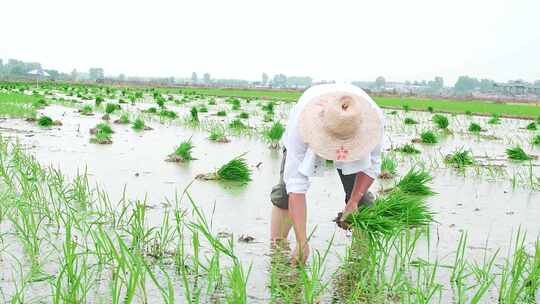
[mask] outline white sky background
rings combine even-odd
[[[207,71],[215,78],[260,79],[261,73],[311,76],[318,80],[333,79],[340,81],[373,80],[381,74],[389,81],[420,80],[443,76],[447,85],[452,85],[460,74],[503,81],[521,78],[529,81],[540,79],[540,0],[464,0],[352,1],[277,0],[271,1],[245,0],[211,1],[207,0],[177,1],[158,0],[146,1],[96,0],[90,1],[68,0],[10,0],[0,2],[0,57],[5,61],[9,58],[41,62],[44,67],[69,72],[74,68],[85,72],[91,67],[103,67],[107,75],[190,77],[193,70],[201,76]]]

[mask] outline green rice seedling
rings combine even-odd
[[[222,117],[228,116],[227,115],[226,111],[222,110],[221,110],[217,112],[216,115]]]
[[[281,139],[285,131],[285,127],[278,121],[273,123],[271,127],[263,131],[263,137],[269,142],[271,147],[275,148],[279,147],[279,142]]]
[[[381,172],[379,176],[379,178],[386,179],[390,179],[394,177],[397,173],[397,163],[396,159],[386,154],[382,154],[381,167]]]
[[[237,182],[243,184],[247,184],[251,179],[251,175],[252,171],[249,167],[243,155],[235,158],[230,161],[222,166],[214,173],[198,175],[196,178],[206,180],[220,180],[233,182]]]
[[[432,106],[428,106],[427,108],[428,112],[433,113],[434,112],[434,108]]]
[[[449,121],[447,117],[443,115],[437,114],[435,114],[432,118],[433,123],[435,123],[439,129],[447,129],[449,125]]]
[[[104,102],[104,98],[101,96],[96,96],[95,100],[95,104],[97,108],[98,107]]]
[[[274,113],[275,103],[274,101],[269,101],[264,105],[262,106],[262,110],[268,113]]]
[[[466,110],[465,113],[465,115],[470,116],[472,116],[472,112],[470,110]]]
[[[247,126],[239,119],[235,119],[231,121],[228,126],[232,129],[235,130],[242,130],[247,129]]]
[[[165,109],[161,109],[159,113],[160,117],[163,117],[173,119],[177,118],[177,115],[175,111]]]
[[[263,116],[263,121],[266,122],[272,122],[274,120],[274,116],[273,113],[265,113],[264,118]]]
[[[518,145],[515,146],[510,148],[506,148],[506,153],[508,158],[512,160],[520,161],[531,160],[535,157],[529,155]]]
[[[144,111],[151,114],[157,114],[157,108],[153,107],[151,107],[146,110]]]
[[[226,136],[225,131],[222,127],[216,126],[217,127],[213,127],[210,131],[209,138],[209,140],[220,143],[228,143],[229,141]]]
[[[407,154],[418,154],[422,153],[411,144],[404,144],[403,146],[396,148],[396,151]]]
[[[118,124],[129,124],[130,122],[129,114],[125,113],[123,113],[118,120],[113,121]]]
[[[197,123],[199,122],[198,111],[196,107],[192,107],[190,111],[191,118],[191,122],[193,123]]]
[[[238,117],[242,119],[247,119],[249,118],[249,114],[246,112],[241,112]]]
[[[530,123],[526,126],[527,131],[528,130],[535,131],[537,130],[537,126],[535,122],[532,122]]]
[[[90,140],[90,143],[101,144],[112,144],[112,138],[110,133],[100,130],[98,130]]]
[[[420,138],[422,143],[433,144],[438,142],[438,140],[437,136],[434,132],[430,131],[425,131],[420,134]]]
[[[48,104],[45,100],[46,99],[40,98],[42,99],[35,100],[32,104],[33,107],[38,108],[42,108],[49,105]]]
[[[165,101],[166,101],[163,97],[159,96],[156,99],[156,104],[157,104],[159,108],[163,109],[165,106]]]
[[[540,145],[540,135],[536,135],[532,138],[531,143],[534,145]]]
[[[118,104],[108,103],[106,105],[105,111],[107,114],[111,114],[115,111],[120,109],[120,106]]]
[[[372,207],[361,208],[347,217],[346,221],[350,224],[353,229],[360,229],[368,238],[374,244],[380,243],[381,239],[393,235],[398,231],[411,227],[426,226],[433,222],[433,213],[423,199],[417,196],[411,196],[402,191],[392,191],[389,195],[378,197]]]
[[[93,115],[93,109],[91,105],[86,105],[82,107],[80,111],[81,114],[84,115],[88,116]]]
[[[411,107],[407,104],[404,104],[402,107],[405,112],[409,112],[410,108]]]
[[[456,150],[451,154],[446,155],[445,160],[444,158],[445,163],[449,164],[459,169],[465,168],[467,166],[474,164],[474,160],[471,151],[461,148]]]
[[[468,128],[469,133],[470,132],[477,133],[483,131],[483,130],[479,124],[472,122],[471,122]]]
[[[390,111],[388,114],[391,115],[396,115],[399,113],[395,110]]]
[[[436,194],[430,187],[428,184],[434,179],[426,170],[420,169],[411,168],[406,175],[402,177],[396,185],[394,189],[398,189],[404,193],[408,195],[419,196],[430,196]]]
[[[192,155],[192,151],[194,147],[192,143],[191,138],[187,140],[182,142],[181,142],[179,146],[175,149],[174,153],[170,154],[167,158],[166,161],[173,162],[188,162],[192,160],[195,160]]]
[[[404,120],[404,124],[408,125],[412,125],[417,124],[419,123],[415,120],[411,118],[407,117]]]
[[[139,131],[144,130],[146,127],[144,120],[140,117],[139,117],[133,122],[132,127],[134,130]]]
[[[500,115],[496,113],[493,113],[491,117],[488,121],[488,124],[500,124]]]
[[[211,98],[208,102],[208,105],[216,105],[216,100],[212,98],[212,100]]]
[[[54,124],[53,120],[50,117],[46,116],[42,116],[38,119],[37,123],[39,126],[44,127],[49,127],[53,125]]]

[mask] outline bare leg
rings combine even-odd
[[[289,212],[287,209],[283,209],[273,206],[271,216],[271,241],[274,243],[282,240],[286,240],[290,231],[292,226],[292,222],[289,216]]]

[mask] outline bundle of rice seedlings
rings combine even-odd
[[[174,153],[170,154],[167,158],[166,161],[171,162],[188,162],[192,160],[195,160],[192,155],[192,150],[194,147],[190,138],[186,141],[181,142],[179,146],[175,149]]]
[[[99,144],[112,144],[112,141],[111,134],[101,130],[98,130],[90,140],[90,143]]]
[[[404,111],[407,112],[410,110],[410,106],[406,104],[405,104],[402,106]]]
[[[152,128],[146,125],[143,119],[139,117],[133,122],[132,127],[133,129],[137,131],[146,130],[152,130]]]
[[[129,115],[127,113],[123,113],[120,117],[120,118],[114,121],[114,123],[119,124],[129,124],[130,122]]]
[[[434,112],[434,108],[432,106],[428,106],[427,108],[428,112],[433,113]]]
[[[239,130],[245,129],[248,127],[239,119],[235,119],[231,121],[228,126],[232,129]]]
[[[536,123],[539,124],[540,124],[540,117],[539,115],[536,119]]]
[[[418,154],[422,153],[411,144],[406,144],[402,146],[395,149],[396,151],[407,154]]]
[[[251,170],[248,165],[243,155],[242,155],[233,159],[219,168],[216,172],[208,174],[202,174],[197,176],[196,178],[206,180],[220,180],[233,182],[237,182],[243,184],[247,184],[251,179]]]
[[[42,116],[37,120],[37,124],[42,127],[48,127],[53,125],[54,123],[52,119],[50,117],[46,116]]]
[[[175,119],[177,116],[176,112],[172,111],[173,110],[161,109],[159,115],[162,117],[168,118]]]
[[[471,151],[460,148],[453,152],[452,154],[446,155],[445,160],[444,158],[445,163],[449,164],[455,167],[460,169],[466,167],[466,166],[474,164],[474,160]]]
[[[379,178],[384,179],[390,179],[394,177],[396,175],[397,171],[397,161],[392,157],[388,156],[385,154],[382,155],[381,166],[381,173],[379,174]]]
[[[465,115],[470,116],[472,115],[472,112],[470,110],[466,110],[465,113]]]
[[[199,121],[198,115],[198,111],[196,107],[192,107],[190,111],[191,118],[191,122],[198,123]]]
[[[222,117],[226,116],[227,115],[226,111],[222,110],[221,110],[217,112],[216,115]]]
[[[270,144],[271,148],[278,148],[279,146],[279,142],[283,135],[285,131],[285,127],[278,121],[273,123],[271,127],[263,131],[263,136]]]
[[[107,103],[105,110],[105,111],[107,114],[111,114],[115,111],[120,109],[120,105],[111,103]]]
[[[391,115],[397,115],[398,112],[395,110],[390,111],[388,114]]]
[[[449,121],[447,117],[443,115],[437,114],[435,114],[432,118],[433,123],[435,123],[439,129],[447,129],[449,125]]]
[[[386,237],[391,236],[400,231],[412,227],[426,226],[434,221],[434,214],[422,198],[415,196],[411,196],[401,191],[394,191],[386,196],[378,197],[374,202],[373,206],[361,208],[356,212],[349,215],[345,221],[350,224],[351,228],[362,230],[371,241],[376,243]]]
[[[527,131],[528,130],[535,131],[537,130],[537,126],[535,122],[532,122],[530,123],[526,126]]]
[[[506,148],[506,153],[508,158],[512,160],[521,161],[530,160],[535,158],[535,157],[524,152],[524,150],[518,145],[515,146],[507,149]]]
[[[203,106],[199,107],[198,111],[201,113],[206,113],[208,112],[208,108],[206,106]]]
[[[208,105],[216,105],[216,103],[215,99],[211,98],[213,99],[211,99],[208,101]]]
[[[48,106],[48,104],[45,100],[45,99],[42,98],[33,102],[32,106],[36,108],[42,108],[46,106]]]
[[[95,100],[95,104],[98,108],[104,101],[104,98],[101,96],[96,96]]]
[[[89,130],[90,134],[94,135],[98,133],[98,132],[102,132],[106,134],[110,134],[114,133],[114,132],[111,127],[111,126],[105,123],[100,123],[95,126],[97,127],[92,128]]]
[[[156,114],[157,112],[157,108],[153,107],[151,107],[146,110],[144,112],[152,114]]]
[[[407,117],[404,120],[404,124],[410,125],[417,124],[417,121],[411,118]]]
[[[479,124],[472,122],[471,122],[468,128],[469,133],[470,132],[477,133],[483,131],[483,130]]]
[[[426,170],[420,169],[411,168],[406,175],[401,178],[392,191],[394,191],[397,189],[406,194],[416,196],[428,196],[436,194],[430,187],[428,184],[434,179]]]
[[[249,118],[249,114],[246,112],[241,112],[238,117],[242,119],[247,119]]]
[[[163,108],[165,107],[165,99],[162,97],[161,96],[157,96],[157,98],[155,97],[156,98],[156,102],[158,106],[158,107]]]
[[[223,128],[219,127],[214,127],[210,130],[209,139],[209,140],[220,143],[228,143],[229,141],[227,137],[226,136],[225,131]]]
[[[269,101],[269,102],[262,106],[262,110],[267,112],[268,113],[274,113],[275,102],[273,101]]]
[[[79,111],[82,115],[90,116],[93,115],[93,109],[91,105],[86,105],[82,107]]]
[[[420,134],[420,138],[422,143],[433,144],[438,142],[438,139],[434,132],[430,131],[425,131]]]
[[[540,135],[537,135],[533,137],[531,141],[532,144],[535,145],[540,145]]]
[[[500,115],[496,113],[493,113],[491,117],[488,121],[488,124],[499,124],[500,122]]]

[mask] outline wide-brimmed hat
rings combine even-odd
[[[309,99],[299,116],[299,126],[302,139],[316,154],[325,159],[337,161],[353,161],[364,159],[382,140],[383,129],[382,112],[370,97],[360,88],[352,85],[332,84],[325,84],[312,87],[304,92],[303,97]]]

